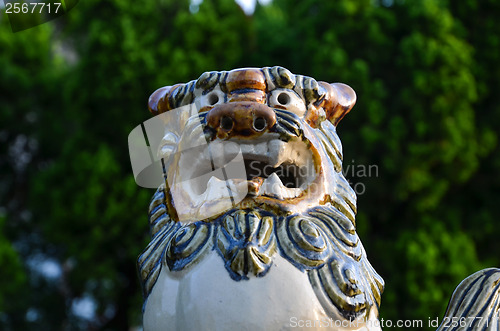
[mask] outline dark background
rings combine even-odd
[[[247,16],[233,0],[205,0],[198,6],[186,0],[83,0],[61,19],[13,34],[2,8],[0,24],[0,330],[131,330],[141,325],[141,294],[134,261],[148,242],[147,209],[152,190],[138,187],[134,182],[128,156],[127,137],[132,129],[149,118],[147,99],[159,87],[198,78],[203,71],[281,65],[296,73],[327,81],[348,83],[358,94],[358,104],[337,127],[344,146],[344,164],[359,167],[376,166],[377,174],[347,173],[352,184],[361,183],[366,190],[358,198],[358,231],[373,266],[387,282],[382,299],[381,318],[394,320],[441,318],[454,288],[466,276],[484,267],[500,266],[499,216],[500,162],[498,135],[500,120],[499,84],[500,74],[500,1],[362,0],[358,1],[276,0]]]

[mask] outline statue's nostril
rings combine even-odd
[[[249,138],[254,135],[259,136],[271,129],[276,124],[276,116],[274,110],[267,105],[248,101],[236,102],[218,103],[206,113],[205,123],[211,134],[221,139],[240,138]]]
[[[254,119],[253,126],[255,130],[260,132],[261,131],[265,129],[267,125],[267,122],[265,118],[261,117],[257,117],[255,118]]]
[[[224,130],[230,131],[233,127],[233,119],[230,117],[226,116],[222,116],[220,120],[220,127]]]

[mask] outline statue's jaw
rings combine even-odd
[[[179,153],[177,158],[170,164],[168,175],[172,202],[180,220],[190,222],[215,217],[235,207],[248,208],[257,206],[283,209],[286,213],[305,200],[313,200],[317,205],[324,196],[321,172],[316,151],[307,140],[295,138],[287,142],[280,140],[278,134],[267,134],[258,139],[246,140],[242,139],[224,140],[217,139],[204,146],[198,147],[187,152]]]

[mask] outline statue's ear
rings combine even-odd
[[[149,98],[148,105],[149,111],[155,116],[170,110],[169,99],[169,93],[173,86],[166,86],[160,88],[153,92]]]
[[[341,83],[334,83],[330,84],[325,82],[320,82],[320,84],[326,91],[325,100],[324,98],[323,107],[326,114],[326,118],[332,122],[336,126],[340,121],[352,108],[356,102],[356,94],[354,90],[349,86],[345,84]]]

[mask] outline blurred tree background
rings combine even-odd
[[[346,173],[352,184],[361,183],[365,190],[358,196],[358,230],[371,262],[387,283],[382,299],[381,318],[395,320],[441,318],[454,288],[462,279],[481,268],[500,265],[500,231],[496,199],[500,196],[500,158],[497,129],[500,125],[500,103],[494,93],[500,86],[500,1],[392,0],[327,1],[315,0],[274,0],[246,13],[232,0],[148,0],[137,2],[121,0],[85,0],[58,20],[13,34],[3,9],[0,20],[0,330],[130,330],[140,325],[142,300],[134,261],[149,240],[146,212],[152,191],[136,186],[129,163],[127,136],[134,127],[149,118],[146,105],[149,95],[158,87],[196,79],[203,71],[255,66],[281,65],[294,72],[326,81],[347,83],[356,90],[359,102],[338,128],[344,147],[344,164],[353,167],[376,165],[377,171],[369,174]]]

